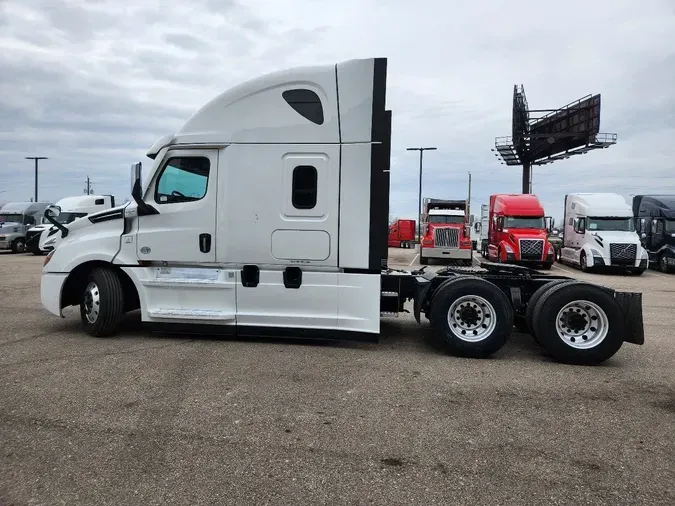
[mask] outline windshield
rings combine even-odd
[[[62,213],[57,217],[56,216],[56,221],[62,224],[66,224],[70,223],[76,219],[87,215],[87,213],[77,212],[68,212]]]
[[[668,233],[675,233],[675,220],[671,219],[667,219],[666,221],[665,219],[665,231]]]
[[[507,229],[545,229],[545,222],[544,217],[528,217],[509,216],[505,217],[504,228]]]
[[[615,218],[608,217],[608,218],[589,217],[587,228],[590,231],[614,231],[631,232],[635,231],[633,218],[628,217],[628,218],[619,217]]]
[[[0,223],[10,222],[21,223],[23,218],[21,214],[17,213],[0,213]]]
[[[464,216],[452,216],[434,215],[429,217],[429,223],[436,224],[464,224],[465,220]]]

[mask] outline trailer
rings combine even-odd
[[[159,139],[146,154],[155,161],[146,179],[139,162],[132,167],[133,201],[64,225],[58,222],[59,207],[51,206],[44,214],[59,230],[54,248],[45,258],[41,279],[41,302],[48,311],[63,318],[63,307],[79,306],[84,331],[98,338],[117,334],[123,314],[139,309],[142,323],[150,328],[242,335],[281,335],[378,341],[382,320],[411,310],[418,323],[428,319],[435,337],[453,354],[470,357],[488,357],[503,347],[516,326],[530,333],[551,357],[564,362],[594,364],[612,357],[625,342],[643,344],[641,293],[623,292],[576,280],[538,273],[528,268],[484,262],[480,268],[447,268],[438,272],[392,269],[387,262],[391,112],[385,108],[387,58],[367,58],[320,66],[288,69],[253,79],[217,96],[196,112],[178,132]]]
[[[397,219],[389,226],[388,245],[389,247],[400,248],[405,248],[409,249],[413,248],[416,242],[416,224],[415,220],[407,219]]]

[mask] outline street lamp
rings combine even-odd
[[[420,155],[419,160],[419,184],[418,207],[418,239],[421,244],[421,219],[422,211],[421,207],[422,197],[422,178],[423,156],[423,152],[426,151],[436,150],[436,147],[410,147],[406,149],[409,151],[419,151]]]
[[[35,202],[38,202],[38,162],[39,160],[48,159],[47,157],[25,157],[25,159],[31,159],[35,161],[35,196],[34,198]]]

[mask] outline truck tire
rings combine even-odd
[[[536,342],[539,342],[534,330],[533,318],[535,307],[543,295],[552,287],[565,283],[567,284],[580,282],[579,281],[570,279],[560,279],[552,281],[541,286],[534,292],[527,303],[525,315],[526,328],[529,333]]]
[[[561,283],[546,290],[535,305],[532,319],[535,334],[540,344],[548,354],[558,361],[572,364],[595,365],[603,362],[613,356],[623,344],[625,331],[625,324],[622,310],[612,295],[607,292],[604,288],[583,282]]]
[[[475,358],[484,358],[493,354],[503,347],[512,331],[514,315],[510,302],[501,290],[493,284],[481,278],[470,276],[459,276],[445,281],[438,287],[431,301],[431,324],[435,335],[453,354]]]
[[[420,264],[423,265],[428,265],[429,263],[429,259],[422,256],[420,252]]]
[[[26,246],[25,239],[21,238],[17,238],[19,239],[14,240],[11,245],[11,251],[16,254],[19,253],[24,253],[26,249]]]
[[[124,311],[124,296],[121,282],[117,274],[111,269],[104,267],[100,267],[92,270],[88,277],[87,282],[82,294],[80,305],[80,311],[83,327],[86,332],[95,337],[109,337],[118,331]]]
[[[660,271],[664,273],[669,273],[671,270],[669,266],[667,261],[667,257],[665,253],[662,253],[659,258],[658,265]]]
[[[582,251],[580,254],[579,266],[581,271],[585,272],[589,272],[590,270],[587,264],[587,260],[585,252]]]

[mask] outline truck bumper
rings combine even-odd
[[[442,258],[456,260],[468,260],[472,259],[472,250],[469,248],[465,249],[455,248],[434,248],[422,247],[420,255],[425,258],[433,258],[440,259]]]
[[[645,259],[636,260],[636,262],[629,264],[610,264],[610,258],[601,256],[593,255],[593,264],[588,266],[597,270],[608,270],[606,271],[621,269],[638,269],[647,270],[649,261]]]
[[[41,302],[44,308],[54,315],[63,317],[60,303],[63,286],[67,278],[68,274],[62,273],[44,273],[41,277]]]
[[[7,250],[11,249],[11,241],[6,240],[2,240],[1,242],[0,240],[0,250]]]

